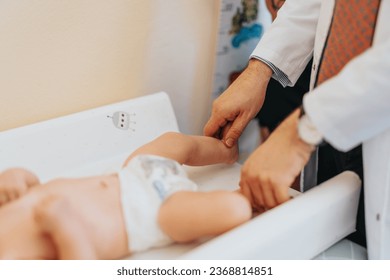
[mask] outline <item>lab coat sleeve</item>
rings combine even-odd
[[[390,38],[374,46],[348,63],[338,75],[322,84],[304,97],[304,107],[306,112],[310,117],[318,130],[322,132],[325,138],[331,145],[340,150],[346,151],[390,128],[390,81],[389,77],[390,69]]]
[[[276,19],[266,33],[262,37],[259,43],[251,55],[251,57],[258,57],[270,62],[278,68],[285,74],[291,82],[290,86],[294,85],[298,79],[313,55],[314,41],[322,0],[288,0],[279,11]]]

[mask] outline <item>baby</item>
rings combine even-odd
[[[219,235],[249,220],[252,214],[250,203],[239,191],[225,191],[197,192],[197,185],[188,179],[181,164],[194,166],[236,162],[238,150],[234,148],[228,149],[221,141],[211,137],[186,135],[170,131],[136,150],[128,157],[120,171],[114,174],[82,178],[64,179],[57,179],[41,184],[36,176],[25,169],[13,168],[0,173],[0,259],[118,259],[133,253],[155,247],[165,246],[173,242],[188,242],[203,237]]]

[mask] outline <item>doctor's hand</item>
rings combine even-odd
[[[265,93],[269,80],[272,74],[272,70],[265,64],[259,60],[251,59],[246,69],[241,74],[220,97],[215,100],[213,104],[211,116],[204,128],[204,135],[223,139],[226,146],[231,147],[235,145],[249,121],[253,119],[259,111],[264,103]]]
[[[280,124],[265,142],[258,147],[247,160],[242,167],[241,174],[240,187],[242,192],[249,200],[254,208],[260,210],[272,208],[288,200],[289,196],[288,191],[296,177],[308,161],[312,152],[314,151],[315,147],[306,143],[299,138],[297,128],[300,111],[298,108]]]

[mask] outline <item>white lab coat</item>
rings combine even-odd
[[[379,13],[372,47],[346,65],[339,75],[325,82],[304,96],[304,109],[324,136],[326,140],[336,148],[345,151],[363,142],[363,153],[365,184],[365,209],[368,257],[372,259],[390,259],[390,208],[389,204],[390,194],[390,0],[382,0]],[[254,56],[261,57],[271,62],[286,74],[294,85],[308,62],[313,56],[311,88],[313,88],[314,78],[317,74],[318,66],[331,22],[335,0],[289,0],[281,9],[276,20],[263,37],[253,53]]]

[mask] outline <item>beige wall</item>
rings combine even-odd
[[[166,91],[171,97],[179,122],[180,129],[184,132],[193,133],[200,133],[209,111],[216,32],[218,19],[218,0],[66,0],[0,0],[0,131],[43,120],[159,91]]]

